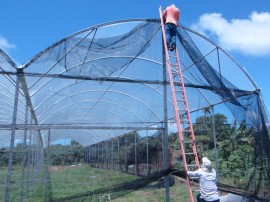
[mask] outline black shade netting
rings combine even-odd
[[[11,172],[11,164],[15,165],[13,181],[9,179],[10,195],[15,200],[19,201],[19,197],[30,199],[43,196],[48,201],[60,201],[92,199],[97,200],[99,196],[104,195],[116,198],[146,186],[170,173],[185,177],[178,139],[175,128],[173,104],[165,65],[166,61],[163,48],[161,29],[159,20],[132,20],[105,24],[88,28],[63,39],[44,50],[23,66],[23,69],[14,70],[16,66],[4,52],[0,52],[0,113],[0,137],[1,141],[0,162],[4,172],[0,179],[0,192],[7,193],[4,186],[6,181],[5,174]],[[269,118],[259,91],[250,78],[223,50],[204,37],[184,27],[177,27],[177,46],[193,123],[199,157],[208,155],[219,174],[219,187],[234,193],[233,189],[241,189],[246,198],[251,199],[270,200],[270,157]],[[16,86],[19,92],[16,100]],[[84,192],[78,187],[85,187]],[[15,148],[10,151],[9,145]],[[192,164],[192,159],[187,160]]]

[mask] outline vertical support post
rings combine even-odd
[[[135,174],[137,177],[138,174],[137,172],[138,170],[137,154],[137,134],[135,131],[134,136],[134,141],[135,149],[134,147],[135,152],[134,150],[135,154]]]
[[[106,168],[109,169],[110,169],[110,157],[111,159],[110,154],[110,140],[106,140],[105,142],[105,146],[106,150],[105,148],[106,162]]]
[[[84,156],[84,162],[87,163],[88,163],[87,156],[87,147],[85,147],[84,150],[84,154],[85,158]]]
[[[89,164],[91,165],[92,164],[94,159],[93,150],[94,145],[91,145],[87,147],[88,152],[89,156]]]
[[[125,168],[126,172],[128,172],[128,153],[127,149],[128,151],[127,146],[127,134],[125,137],[125,158],[126,162],[124,163],[126,163]]]
[[[102,169],[104,165],[104,141],[102,141],[102,146],[101,144],[102,148]]]
[[[87,159],[87,163],[90,164],[91,164],[91,154],[90,149],[91,151],[91,145],[86,147],[86,151],[87,155],[86,153]]]
[[[214,142],[215,156],[215,162],[216,178],[217,183],[219,178],[218,167],[218,155],[217,144],[216,135],[215,122],[215,118],[214,116],[215,114],[213,106],[211,108],[212,113],[211,114],[212,126],[213,138]]]
[[[31,185],[30,183],[31,189],[32,189],[35,175],[36,169],[34,170],[36,155],[36,151],[35,153],[36,147],[36,135],[37,131],[35,131],[35,133],[33,135],[32,145],[33,147],[32,146],[31,157],[31,172],[30,170],[31,176]]]
[[[10,147],[9,152],[10,150],[9,157],[8,166],[8,170],[6,182],[6,189],[5,198],[5,202],[9,202],[10,192],[11,181],[12,171],[12,165],[14,149],[15,136],[16,130],[16,123],[17,115],[19,91],[19,76],[16,77],[16,82],[14,98],[13,115],[12,124],[11,139],[10,143]]]
[[[90,145],[88,148],[89,160],[90,165],[93,161],[93,145]]]
[[[95,153],[95,145],[92,145],[90,146],[91,150],[91,155],[89,163],[92,164],[95,162],[95,155],[94,157]]]
[[[122,168],[120,158],[120,139],[119,141],[120,137],[118,137],[118,161],[119,171],[121,169],[122,172]]]
[[[92,159],[93,156],[91,150],[92,152],[92,145],[91,145],[87,147],[87,154],[88,164],[92,165],[91,164],[93,161],[93,157]]]
[[[49,179],[49,168],[50,162],[49,164],[50,158],[50,143],[51,131],[49,128],[48,134],[48,138],[47,142],[48,140],[47,147],[47,151],[46,166],[45,164],[46,168],[45,184],[45,201],[47,201],[45,202],[50,201],[50,197],[49,182],[50,184]]]
[[[85,161],[88,165],[89,164],[88,155],[88,147],[89,146],[85,147]]]
[[[146,145],[147,143],[146,147],[147,159],[147,177],[151,176],[150,175],[149,159],[149,142],[148,129],[147,131],[147,140]]]
[[[20,202],[22,202],[24,197],[23,192],[24,194],[24,186],[25,170],[26,159],[27,143],[26,141],[27,137],[27,128],[25,128],[24,131],[23,149],[22,154],[23,152],[23,157],[21,163],[21,185],[20,198]],[[29,123],[28,122],[28,102],[26,99],[25,114],[25,124]]]
[[[167,84],[166,86],[167,77],[166,56],[165,51],[164,42],[162,42],[162,47],[163,65],[163,103],[164,111],[164,123],[163,128],[164,126],[163,132],[163,136],[162,134],[163,140],[163,162],[164,170],[170,169],[169,168],[169,159],[168,150],[169,152],[168,143],[168,117],[167,112],[168,114],[167,107]],[[169,175],[167,175],[163,178],[165,178],[164,183],[165,181],[166,197],[166,202],[169,202],[170,200],[169,181]]]
[[[106,140],[106,166],[108,170],[109,168],[109,151],[108,153],[109,149],[109,142],[110,141]]]
[[[99,142],[97,145],[98,154],[97,152],[98,163],[97,167],[98,166],[99,169],[100,160],[100,157],[99,152],[100,154],[99,149]]]
[[[86,146],[84,149],[84,163],[88,163],[86,161]]]
[[[34,145],[34,159],[33,163],[34,175],[33,177],[36,178],[38,174],[38,165],[39,151],[38,144],[39,146],[38,141],[37,134],[35,134],[34,139],[35,144]],[[33,180],[33,183],[35,183],[35,185],[37,181]]]
[[[91,160],[90,162],[93,166],[95,162],[95,158],[96,150],[95,148],[96,148],[94,143],[92,146],[91,144],[91,151],[92,149],[91,156]]]
[[[98,167],[98,144],[95,144],[95,162],[94,163],[95,167]]]
[[[112,137],[112,170],[114,170],[114,140]]]
[[[33,131],[31,128],[29,136],[29,142],[28,151],[27,149],[28,153],[27,156],[28,154],[27,169],[27,198],[29,197],[30,181],[30,171],[31,161],[31,157],[32,141],[32,137]],[[32,124],[32,117],[30,117],[30,124]]]

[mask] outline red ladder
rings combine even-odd
[[[195,139],[190,113],[187,100],[185,88],[184,84],[183,79],[177,47],[174,51],[175,55],[169,55],[166,40],[164,24],[162,17],[162,11],[160,6],[159,10],[160,14],[161,25],[166,59],[166,65],[170,82],[172,97],[178,133],[179,142],[181,151],[184,169],[187,174],[187,170],[194,170],[199,168],[199,162],[196,148]],[[190,198],[190,202],[194,202],[190,180],[186,174],[186,179]],[[187,164],[187,158],[190,162],[191,158],[195,164]],[[173,63],[173,59],[175,59],[175,63]]]

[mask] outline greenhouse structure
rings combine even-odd
[[[159,189],[165,189],[164,201],[170,201],[173,186],[171,182],[181,178],[185,179],[175,123],[175,118],[163,44],[160,19],[129,19],[93,26],[77,32],[53,44],[23,65],[17,65],[2,49],[0,52],[0,201],[99,201],[114,200],[159,181],[160,185]],[[177,45],[196,141],[196,145],[199,159],[206,155],[211,159],[218,174],[218,190],[241,195],[244,200],[270,201],[270,153],[269,118],[258,87],[246,71],[228,54],[220,47],[202,35],[188,28],[179,25],[177,29]],[[176,189],[181,190],[187,189],[184,183]],[[184,201],[179,194],[177,201]]]

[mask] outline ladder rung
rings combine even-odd
[[[185,136],[185,138],[189,139],[187,141],[184,141],[188,143],[185,143],[185,144],[195,144],[195,140],[193,140],[193,138],[191,137],[191,135],[190,136]],[[190,137],[188,138],[188,137]],[[192,141],[194,141],[192,142]],[[194,142],[194,143],[193,142]]]
[[[184,132],[193,132],[190,130],[181,130]]]
[[[193,141],[183,141],[184,144],[193,144]],[[195,142],[194,141],[194,143],[195,143]]]
[[[197,165],[195,164],[189,164],[186,166],[191,167],[197,167]]]
[[[185,102],[185,100],[177,100],[175,101],[181,102]]]
[[[178,64],[171,64],[171,66],[178,66]]]
[[[181,122],[184,123],[189,123],[189,121],[185,119],[181,119]]]
[[[199,177],[189,177],[189,179],[199,179]]]
[[[180,118],[183,120],[189,121],[188,120],[186,116],[185,118],[185,116],[180,114],[179,117]],[[184,110],[183,109],[183,111],[184,111]]]
[[[177,58],[175,55],[169,55],[169,57],[172,57]]]

